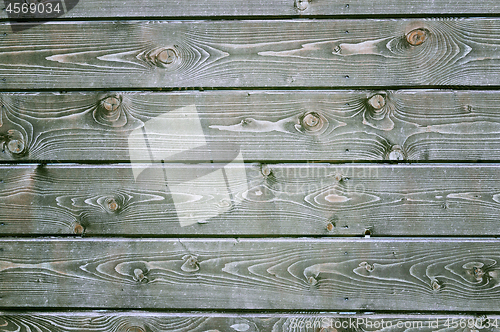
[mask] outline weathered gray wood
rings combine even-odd
[[[153,331],[157,332],[168,331],[202,331],[275,332],[299,331],[304,332],[326,332],[391,331],[398,332],[446,330],[452,332],[463,331],[464,327],[470,330],[480,330],[484,332],[495,332],[500,331],[500,317],[496,315],[481,316],[463,315],[413,315],[347,314],[332,313],[302,314],[289,313],[263,314],[189,313],[151,313],[142,311],[132,312],[73,312],[69,313],[61,312],[28,312],[24,313],[0,312],[0,326],[6,331],[28,332],[33,331],[68,332],[77,330],[83,332],[138,332]]]
[[[14,238],[1,240],[0,282],[1,306],[5,308],[43,307],[48,308],[111,308],[240,309],[375,310],[386,311],[391,310],[462,311],[489,312],[498,310],[500,271],[500,241],[491,239],[366,239],[136,239],[27,239]]]
[[[370,86],[374,87],[397,86],[500,85],[500,70],[498,55],[500,40],[500,20],[495,18],[446,19],[351,20],[281,20],[229,21],[164,21],[56,22],[48,23],[17,33],[12,33],[8,23],[0,24],[0,89],[69,89],[101,88],[105,89],[128,88],[205,87],[301,87],[309,86],[338,87]]]
[[[414,0],[407,2],[392,0],[371,1],[367,0],[359,1],[338,1],[334,2],[326,0],[273,0],[269,1],[257,0],[219,0],[209,1],[203,0],[163,1],[159,0],[149,1],[134,1],[130,0],[101,2],[97,0],[81,0],[75,7],[66,13],[63,17],[68,18],[107,18],[134,17],[138,18],[149,17],[179,17],[202,16],[209,17],[232,16],[242,17],[251,16],[285,16],[352,15],[382,15],[427,14],[431,15],[440,14],[466,15],[483,14],[500,14],[500,6],[496,0],[483,0],[479,2],[473,2],[465,0],[441,0],[437,1],[421,0]],[[0,18],[7,18],[6,11],[1,11]]]
[[[0,166],[0,235],[47,234],[122,235],[324,235],[363,235],[367,229],[372,236],[401,235],[412,236],[433,235],[456,236],[500,236],[500,166],[496,164],[445,164],[383,165],[349,164],[337,165],[311,163],[307,164],[197,165],[156,165],[148,167],[136,180],[132,167],[145,168],[149,165],[120,164],[80,166],[76,165]],[[221,169],[225,168],[232,185],[228,187],[222,177],[218,183],[211,170]],[[172,194],[183,199],[180,204],[174,203]],[[198,173],[202,175],[196,182],[192,181]],[[228,189],[232,191],[232,198],[227,196]],[[181,182],[180,188],[171,186]]]
[[[274,161],[309,160],[500,160],[500,93],[496,91],[448,91],[426,90],[368,91],[222,91],[154,93],[28,93],[0,94],[2,104],[0,133],[4,143],[22,142],[21,150],[16,144],[4,145],[4,153],[0,153],[1,160],[97,160],[150,162],[152,154],[154,161],[211,160],[234,160],[239,149],[244,160]],[[311,114],[321,119],[316,122],[306,116]],[[145,142],[145,132],[150,146]]]

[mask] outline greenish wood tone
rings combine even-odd
[[[500,167],[496,164],[441,164],[387,165],[365,164],[254,164],[248,165],[203,164],[199,165],[171,164],[155,166],[127,164],[99,165],[50,164],[43,166],[1,166],[0,172],[0,235],[56,234],[111,235],[246,235],[268,235],[362,236],[368,230],[372,236],[498,236],[500,212]],[[222,178],[219,182],[210,175],[223,166],[230,177],[233,198],[225,196],[228,188]],[[140,177],[134,178],[132,166],[145,170]],[[182,198],[181,204],[175,203],[172,194]],[[173,182],[182,183],[182,187],[172,187]],[[191,219],[179,218],[186,215],[195,215]],[[198,182],[190,181],[201,173]]]
[[[131,17],[141,19],[145,17],[153,17],[188,18],[193,16],[198,17],[226,17],[230,16],[243,17],[268,16],[295,16],[300,17],[334,15],[350,16],[355,15],[371,15],[376,16],[417,14],[431,16],[436,14],[465,15],[494,14],[500,13],[500,6],[496,0],[483,0],[479,2],[445,0],[434,1],[424,0],[413,0],[409,2],[403,2],[396,0],[364,1],[292,0],[274,0],[270,1],[256,0],[218,0],[210,1],[204,0],[162,1],[158,0],[146,1],[134,1],[130,0],[101,2],[97,0],[81,0],[74,8],[66,13],[63,17],[84,19],[93,18],[112,18]],[[1,11],[0,18],[6,18],[6,11]]]
[[[0,153],[0,160],[27,161],[131,161],[210,161],[214,160],[229,161],[236,157],[235,152],[241,151],[244,161],[340,161],[407,160],[424,161],[455,160],[459,161],[500,160],[500,95],[498,91],[383,90],[359,91],[346,90],[336,91],[248,91],[163,92],[53,93],[1,93],[0,132],[4,153]],[[197,148],[205,143],[210,146],[205,149]],[[145,143],[145,134],[150,144]]]
[[[486,312],[497,310],[500,276],[500,241],[491,239],[407,239],[403,238],[369,239],[318,239],[314,238],[278,239],[90,239],[35,239],[7,238],[1,240],[0,282],[1,306],[7,308],[35,307],[76,309],[89,308],[130,308],[221,309],[342,310],[371,311],[417,310],[461,312],[465,311]]]
[[[412,315],[346,314],[332,313],[304,314],[249,314],[205,313],[153,313],[141,311],[131,312],[89,312],[81,311],[68,313],[60,312],[30,312],[22,313],[0,312],[0,326],[6,331],[27,332],[31,331],[52,332],[68,332],[77,330],[81,332],[147,332],[151,331],[160,332],[166,331],[191,332],[221,331],[246,332],[286,332],[290,331],[313,332],[353,332],[364,331],[377,332],[392,331],[397,332],[428,331],[445,329],[450,332],[463,331],[463,326],[469,329],[481,328],[482,332],[499,332],[500,317],[493,315],[484,316],[454,315],[445,316],[441,315]]]
[[[0,89],[90,89],[208,87],[385,87],[435,86],[466,85],[483,86],[500,85],[500,68],[497,54],[500,41],[500,20],[496,18],[447,19],[293,20],[150,21],[58,22],[47,23],[18,33],[12,33],[9,23],[0,24]]]

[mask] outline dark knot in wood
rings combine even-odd
[[[427,38],[428,36],[428,32],[426,29],[418,28],[411,31],[406,34],[406,39],[409,44],[413,46],[417,46],[422,44]]]
[[[374,109],[372,110],[378,111],[380,110],[384,107],[386,103],[385,101],[385,97],[379,94],[374,95],[368,99],[368,105],[372,107]]]
[[[119,205],[118,204],[114,198],[111,197],[106,199],[106,205],[105,205],[108,211],[109,210],[111,212],[115,212],[119,209]]]
[[[75,234],[82,235],[84,231],[84,227],[79,223],[76,223],[74,226],[73,230]]]
[[[301,125],[304,130],[308,132],[315,132],[320,131],[324,127],[326,120],[319,115],[318,113],[314,112],[309,112],[305,114],[304,115],[301,120]]]
[[[307,9],[309,4],[309,1],[307,0],[295,0],[295,6],[298,10],[302,11]]]
[[[388,160],[395,161],[402,161],[406,159],[406,156],[401,146],[397,145],[393,145],[389,151],[387,152],[386,157]]]
[[[7,149],[11,154],[19,156],[24,154],[26,148],[25,144],[24,139],[20,131],[13,129],[8,131],[5,142]]]
[[[102,105],[105,110],[109,112],[113,112],[117,110],[121,103],[120,98],[115,96],[111,96],[102,100]]]
[[[161,49],[156,55],[156,65],[163,67],[170,66],[177,62],[178,58],[179,60],[179,55],[176,49],[174,48],[168,47],[170,48]]]

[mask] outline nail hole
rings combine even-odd
[[[366,235],[364,236],[370,236],[371,235],[371,231],[367,229],[367,231],[366,229],[364,234]]]

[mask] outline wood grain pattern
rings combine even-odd
[[[166,17],[220,17],[232,16],[241,17],[270,16],[291,16],[304,17],[311,16],[340,15],[346,16],[355,15],[392,15],[419,14],[423,15],[448,14],[459,15],[496,14],[500,13],[500,6],[496,0],[483,0],[479,2],[471,2],[464,0],[441,0],[437,1],[419,0],[414,0],[410,2],[403,2],[395,0],[383,0],[375,2],[369,0],[336,2],[325,0],[308,1],[280,0],[265,1],[259,0],[220,0],[208,1],[204,0],[162,1],[158,0],[150,1],[135,1],[129,0],[100,2],[96,0],[81,1],[70,11],[62,17],[69,18],[115,18],[128,17],[132,18],[155,17],[161,18]],[[0,14],[0,18],[7,18],[6,14],[4,10]]]
[[[459,324],[465,324],[466,328],[472,330],[478,328],[485,332],[499,332],[500,317],[495,315],[474,316],[470,315],[403,315],[357,314],[320,313],[316,314],[254,314],[200,313],[152,313],[141,311],[135,312],[73,312],[69,313],[59,312],[42,313],[38,312],[15,313],[9,312],[0,312],[0,330],[5,331],[12,331],[25,332],[33,331],[48,332],[67,332],[76,330],[82,332],[150,332],[175,331],[179,332],[188,331],[200,332],[205,331],[250,332],[288,332],[292,331],[301,332],[356,332],[360,331],[381,332],[392,331],[396,332],[427,331],[446,329],[451,332],[463,331]]]
[[[95,165],[51,164],[43,166],[0,166],[0,235],[55,234],[114,235],[263,235],[311,235],[336,236],[341,235],[362,236],[368,229],[372,236],[459,236],[498,236],[500,212],[500,168],[498,164],[473,164],[393,165],[351,164],[335,165],[318,163],[300,164],[248,164],[233,165],[227,172],[238,176],[232,179],[232,199],[224,196],[228,189],[225,182],[218,183],[209,175],[216,165],[151,165],[136,180],[131,164]],[[202,174],[197,182],[190,182],[197,174]],[[171,187],[173,182],[182,183],[182,187]],[[183,198],[180,202],[174,200],[172,195]],[[179,219],[190,214],[192,219]],[[149,165],[138,165],[142,169]]]
[[[234,152],[241,151],[244,161],[367,160],[468,160],[500,160],[500,94],[496,91],[387,90],[383,91],[222,91],[153,93],[123,92],[95,93],[1,93],[0,133],[4,153],[0,153],[0,160],[30,161],[57,160],[75,161],[95,160],[148,162],[153,161],[229,161],[235,158]],[[22,142],[22,149],[18,152],[7,144],[11,141]],[[206,143],[206,150],[194,148]],[[108,100],[115,100],[118,104],[109,105]],[[313,114],[319,121],[311,122]],[[145,133],[150,145],[145,144]],[[186,114],[186,108],[193,110]]]
[[[429,86],[469,85],[484,86],[499,85],[500,79],[498,48],[500,41],[500,20],[495,18],[446,19],[351,20],[276,20],[232,21],[157,21],[53,22],[14,34],[7,22],[0,25],[0,89],[87,89],[206,87],[338,87]],[[410,45],[404,36],[418,28],[425,36],[425,41],[417,46]]]
[[[134,308],[216,309],[349,310],[391,310],[464,311],[485,312],[497,310],[500,276],[500,244],[499,240],[459,239],[317,239],[311,238],[289,239],[29,239],[1,239],[0,284],[1,306],[5,308],[43,307],[48,308]]]

